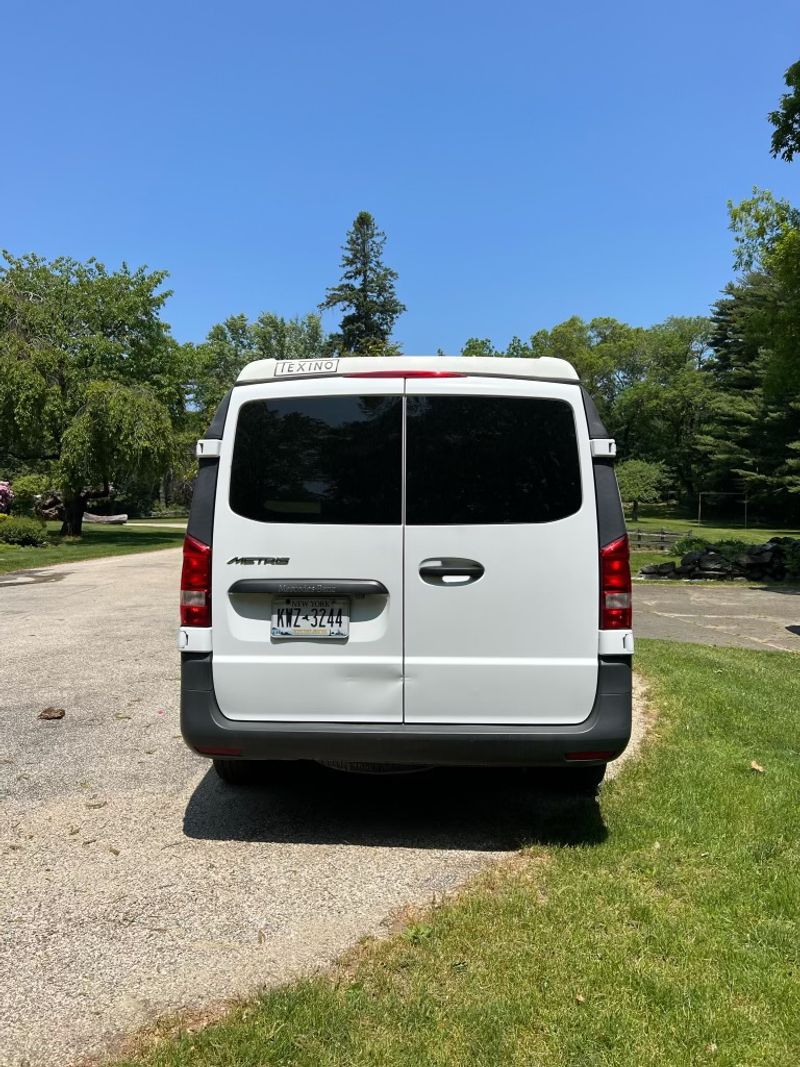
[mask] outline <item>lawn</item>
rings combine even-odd
[[[698,526],[696,520],[685,518],[672,518],[664,515],[642,517],[636,523],[626,517],[627,526],[630,530],[657,531],[662,529],[683,534],[690,534],[712,541],[727,539],[733,539],[751,543],[762,543],[774,536],[783,536],[800,537],[800,530],[792,528],[763,527],[750,525],[746,529],[740,524],[702,524]]]
[[[458,898],[427,910],[389,941],[366,943],[333,972],[269,991],[203,1031],[149,1038],[137,1057],[119,1062],[129,1067],[367,1067],[640,1067],[696,1064],[789,1066],[799,1062],[798,993],[800,894],[800,816],[796,797],[800,766],[797,714],[797,659],[792,655],[642,641],[636,663],[649,680],[659,718],[643,754],[603,791],[599,811],[593,800],[543,800],[531,808],[529,848],[472,884]]]
[[[156,527],[108,526],[84,525],[81,539],[62,539],[59,534],[60,523],[47,523],[50,545],[39,548],[12,546],[0,542],[0,574],[25,569],[102,557],[149,551],[165,548],[182,546],[184,534],[182,530]]]

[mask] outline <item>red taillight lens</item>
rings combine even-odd
[[[468,376],[462,372],[415,370],[388,370],[344,373],[340,377],[351,378],[460,378]]]
[[[180,617],[182,626],[191,627],[211,627],[211,548],[187,534],[184,540],[180,598]]]
[[[631,629],[632,623],[632,586],[631,581],[628,536],[623,536],[600,549],[600,583],[601,593],[600,616],[600,629],[605,630]]]

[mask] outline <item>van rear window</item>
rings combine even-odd
[[[402,398],[395,396],[352,396],[348,395],[254,400],[244,404],[239,412],[231,470],[230,507],[239,515],[262,522],[372,525],[401,523],[402,421]]]
[[[579,455],[572,407],[565,401],[544,398],[436,395],[407,397],[407,524],[414,525],[541,523],[563,519],[579,510],[582,498]]]

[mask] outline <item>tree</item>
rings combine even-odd
[[[598,405],[601,416],[608,420],[618,397],[624,389],[643,378],[645,365],[645,331],[610,318],[596,318],[587,323],[576,315],[548,330],[540,330],[530,338],[530,351],[534,357],[548,356],[566,359],[575,366],[582,380]]]
[[[229,316],[224,322],[216,324],[210,329],[205,342],[198,346],[196,351],[193,399],[200,416],[198,426],[209,422],[224,396],[236,380],[240,372],[247,363],[257,358],[253,327],[244,314]]]
[[[789,163],[796,153],[800,153],[800,60],[787,69],[785,73],[785,82],[790,91],[781,97],[778,109],[769,114],[769,120],[775,128],[771,140],[771,154],[774,158],[779,156]]]
[[[90,496],[108,491],[111,482],[135,473],[155,479],[169,464],[174,439],[173,430],[185,416],[187,351],[173,340],[159,314],[168,295],[162,288],[166,272],[132,271],[125,265],[112,273],[95,260],[82,263],[63,257],[49,262],[35,255],[15,257],[5,252],[5,265],[0,267],[0,464],[19,474],[31,469],[46,471],[63,494],[65,517],[63,532],[80,536],[84,508]]]
[[[522,341],[519,337],[513,336],[504,355],[511,358],[530,358],[532,354],[530,346]]]
[[[352,309],[342,317],[340,326],[341,334],[335,341],[343,351],[359,354],[395,354],[397,349],[389,340],[395,321],[406,309],[397,297],[395,290],[396,272],[384,264],[382,258],[386,237],[378,228],[370,212],[362,211],[357,216],[347,235],[341,262],[342,276],[339,284],[327,290],[325,300],[318,306],[323,310],[339,307]]]
[[[287,319],[270,312],[264,312],[253,323],[243,314],[235,315],[212,327],[205,341],[195,349],[194,370],[193,405],[197,412],[197,427],[198,433],[209,422],[222,399],[246,364],[256,359],[305,359],[325,356],[330,349],[330,339],[324,334],[320,315],[311,313],[302,318]]]
[[[711,388],[705,364],[709,356],[710,321],[701,317],[673,317],[642,332],[635,360],[629,360],[626,372],[614,376],[616,389],[607,416],[608,428],[617,440],[623,454],[652,462],[667,461],[684,496],[693,499],[703,478],[705,455],[699,446],[699,436],[706,424]]]
[[[800,212],[790,204],[756,188],[753,197],[730,207],[731,227],[737,240],[736,265],[746,273],[726,289],[726,296],[716,306],[715,360],[710,369],[717,384],[729,397],[736,389],[732,423],[720,417],[710,434],[712,448],[715,441],[721,451],[733,440],[742,453],[730,472],[747,485],[750,495],[771,509],[797,515],[800,492],[800,361],[797,356],[800,333]]]
[[[460,355],[468,357],[492,357],[498,355],[490,339],[469,338],[463,346]]]
[[[663,464],[634,459],[630,459],[615,467],[622,500],[632,506],[631,518],[633,522],[639,521],[639,508],[641,503],[653,503],[659,500],[667,482],[667,475]]]
[[[738,204],[728,201],[729,225],[735,239],[734,266],[737,271],[765,270],[766,259],[774,252],[779,241],[800,228],[800,212],[784,199],[778,199],[769,191],[753,187],[752,196]]]
[[[329,341],[324,333],[320,316],[311,312],[302,318],[296,317],[287,320],[273,313],[262,313],[253,325],[253,336],[257,352],[257,358],[294,359],[305,359],[316,358],[326,355],[329,349]]]

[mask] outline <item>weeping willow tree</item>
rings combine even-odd
[[[90,496],[106,492],[114,481],[130,476],[157,479],[169,465],[174,451],[175,432],[185,415],[186,352],[172,338],[159,313],[169,293],[161,290],[166,274],[124,267],[112,273],[93,259],[84,264],[63,257],[49,262],[33,255],[16,258],[4,252],[5,262],[0,268],[0,470],[46,469],[53,485],[61,490],[64,506],[64,534],[81,535],[83,510]]]

